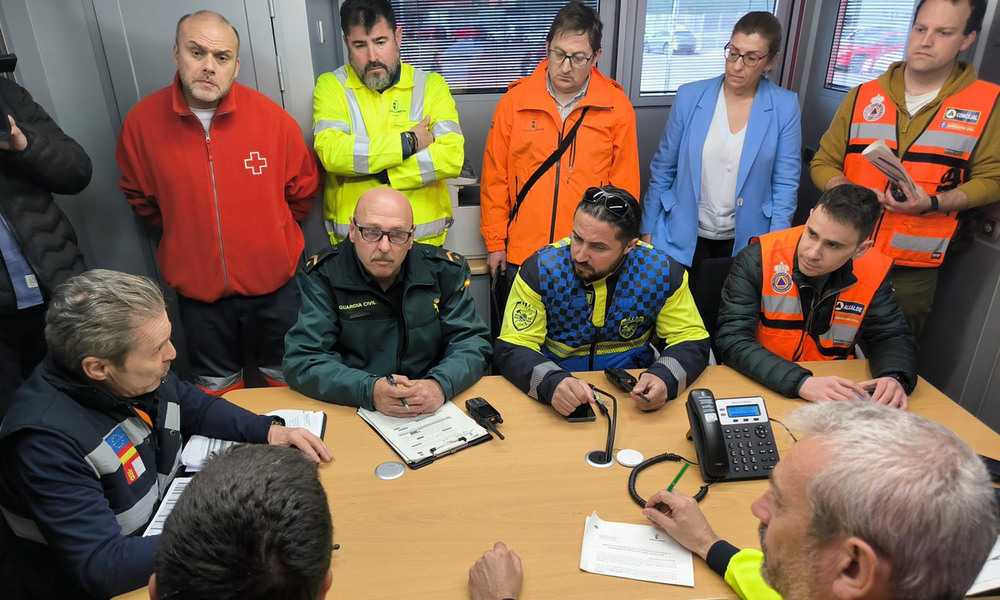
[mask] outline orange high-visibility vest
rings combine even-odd
[[[806,228],[800,226],[791,229],[770,233],[759,238],[762,254],[762,286],[761,313],[755,337],[764,347],[787,360],[799,361],[829,360],[854,357],[853,350],[858,331],[873,297],[892,266],[892,260],[872,248],[853,263],[853,272],[858,281],[837,293],[828,331],[816,337],[808,333],[807,315],[803,313],[798,287],[793,280],[793,268],[798,241]]]
[[[900,161],[915,183],[930,195],[955,188],[968,180],[970,159],[990,117],[1000,91],[1000,86],[978,80],[971,85],[947,98],[936,114],[910,147],[905,149]],[[921,215],[904,214],[885,211],[875,232],[875,249],[894,259],[897,265],[916,267],[935,267],[941,264],[950,241],[957,227],[956,212],[938,212]],[[850,181],[867,187],[885,190],[889,187],[889,179],[860,154],[870,143],[881,139],[898,155],[897,110],[877,81],[873,80],[860,86],[855,102],[843,172]]]

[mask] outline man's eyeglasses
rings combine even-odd
[[[364,227],[359,225],[356,221],[352,219],[352,223],[360,233],[362,239],[367,242],[374,243],[380,242],[383,237],[388,237],[390,243],[396,245],[403,245],[408,242],[414,231],[413,227],[408,231],[386,231],[373,227]]]
[[[741,58],[746,67],[754,67],[761,61],[777,53],[775,52],[771,52],[765,55],[761,56],[746,54],[740,54],[735,47],[731,46],[731,44],[727,44],[724,48],[724,53],[725,59],[729,62],[735,62]]]
[[[586,191],[583,197],[584,202],[596,204],[603,204],[607,211],[621,220],[628,216],[631,210],[630,204],[625,198],[618,194],[598,187],[590,187]]]
[[[573,69],[584,69],[594,57],[596,53],[589,56],[585,56],[581,54],[575,54],[569,55],[559,50],[549,49],[547,54],[550,61],[561,67],[568,58]]]

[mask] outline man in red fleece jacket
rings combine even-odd
[[[234,81],[240,67],[238,33],[223,16],[208,10],[183,16],[178,23],[173,53],[178,72],[172,85],[150,94],[132,109],[123,123],[116,154],[122,177],[118,185],[135,211],[164,232],[157,255],[165,281],[178,292],[180,313],[195,383],[207,391],[220,394],[243,386],[244,348],[249,348],[254,362],[271,385],[285,385],[281,369],[284,333],[295,322],[300,301],[293,278],[305,243],[296,221],[304,219],[323,181],[314,154],[306,146],[297,123],[279,106],[260,93]]]

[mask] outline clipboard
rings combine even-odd
[[[427,465],[442,457],[493,439],[493,435],[449,400],[433,413],[406,418],[393,417],[374,411],[358,408],[358,415],[380,436],[409,468],[417,469]]]

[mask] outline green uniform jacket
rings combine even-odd
[[[738,254],[723,287],[715,340],[724,364],[774,390],[788,397],[796,397],[804,380],[813,375],[811,371],[770,351],[757,340],[756,333],[760,319],[763,278],[761,245],[755,240]],[[915,341],[896,301],[890,281],[886,278],[878,288],[864,317],[857,338],[869,359],[873,378],[892,376],[899,380],[907,394],[911,393],[917,382]],[[803,310],[812,333],[817,336],[828,330],[837,292],[857,282],[851,261],[830,274],[821,298],[815,299],[815,290],[806,284],[804,277],[797,268],[797,256],[793,268],[793,281],[798,287]]]
[[[313,398],[342,405],[359,406],[373,410],[372,394],[375,380],[390,373],[435,380],[441,385],[448,400],[482,378],[492,356],[488,328],[476,313],[473,298],[467,290],[471,275],[464,257],[431,245],[414,243],[404,262],[397,285],[403,285],[403,310],[401,315],[363,268],[350,240],[320,251],[296,277],[302,299],[298,321],[287,333],[283,370],[290,387]]]

